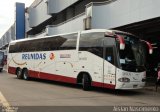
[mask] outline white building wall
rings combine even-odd
[[[44,0],[34,0],[34,2],[32,3],[30,7],[35,7]]]
[[[7,32],[4,37],[4,45],[8,44],[7,43],[7,38],[8,32]]]
[[[64,0],[66,1],[62,0],[47,0],[48,2],[48,13],[51,14],[57,13],[63,10],[68,7],[74,3],[75,3],[80,0]]]
[[[15,40],[15,24],[13,24],[1,38],[0,41],[0,48],[1,48],[7,45],[13,40]]]
[[[68,21],[62,24],[54,26],[48,26],[46,30],[47,35],[55,35],[64,33],[75,32],[82,30],[83,30],[83,19],[87,16],[84,14],[83,14],[79,15],[79,16]]]
[[[6,44],[7,39],[6,38],[6,33],[3,37],[3,45],[4,47],[7,43]]]
[[[8,45],[11,40],[11,29],[9,29],[6,35],[6,37],[7,41],[6,41]]]
[[[107,28],[107,29],[121,26],[137,22],[141,21],[158,17],[160,17],[160,13],[159,8],[160,4],[160,0],[118,0],[109,4],[99,5],[97,5],[93,6],[92,13],[93,14],[92,19],[92,28]]]
[[[11,28],[11,41],[16,39],[15,32],[15,24],[13,24]]]
[[[33,27],[37,26],[41,23],[45,21],[51,17],[52,16],[48,15],[47,8],[47,2],[46,1],[48,0],[43,0],[40,4],[35,7],[30,7],[29,10],[29,27]]]
[[[46,36],[46,32],[42,32],[42,33],[35,35],[28,35],[28,38],[37,38]]]
[[[3,45],[3,41],[1,37],[0,42],[0,47],[1,49]]]
[[[29,32],[27,31],[31,30],[31,28],[29,24],[29,14],[27,12],[25,15],[25,32]]]

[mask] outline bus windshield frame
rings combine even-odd
[[[142,72],[146,70],[145,65],[146,61],[145,63],[146,57],[146,51],[144,43],[140,41],[140,39],[133,35],[125,34],[121,33],[117,33],[117,35],[119,35],[123,37],[125,42],[125,48],[124,50],[120,50],[120,44],[118,39],[116,39],[117,50],[119,51],[117,51],[119,54],[119,63],[121,64],[119,64],[121,69],[126,71],[135,72]]]

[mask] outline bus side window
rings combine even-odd
[[[55,38],[58,38],[56,37],[48,37],[50,38],[45,38],[43,42],[43,46],[42,47],[41,45],[42,49],[41,51],[45,51],[58,50],[56,49],[57,45],[57,42]]]
[[[76,48],[77,42],[77,38],[78,34],[77,33],[73,33],[75,34],[72,34],[61,36],[60,41],[60,43],[62,43],[59,48],[61,50],[75,50]]]
[[[89,47],[87,51],[92,53],[100,57],[103,57],[103,48],[101,47]]]
[[[113,47],[106,47],[105,60],[106,60],[112,64],[115,64],[114,54],[114,50]]]

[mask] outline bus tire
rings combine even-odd
[[[23,78],[22,75],[22,70],[19,68],[17,68],[16,73],[16,75],[18,79],[22,79]]]
[[[85,91],[90,90],[91,86],[91,81],[88,75],[86,74],[84,74],[82,80],[82,84],[84,92]]]
[[[24,69],[23,72],[23,79],[25,80],[29,80],[28,70],[26,69]]]

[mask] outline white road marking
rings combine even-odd
[[[3,111],[6,112],[17,112],[17,108],[15,111],[15,108],[11,106],[2,93],[1,91],[0,93],[0,103],[2,106]]]
[[[3,106],[7,107],[11,106],[7,100],[6,99],[0,91],[0,102],[2,105]]]

